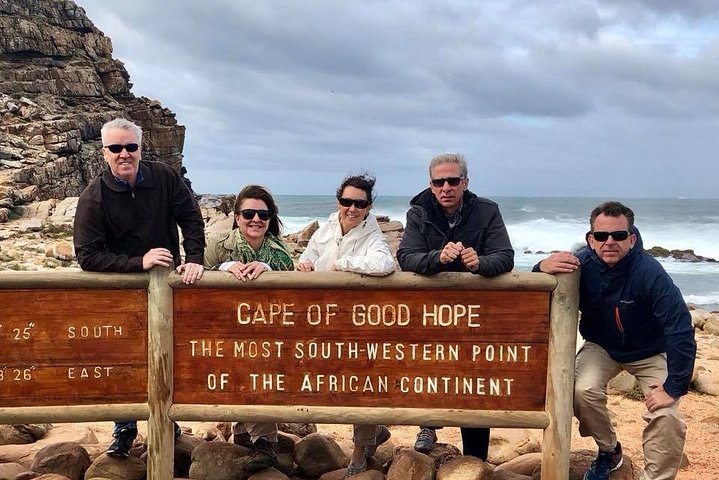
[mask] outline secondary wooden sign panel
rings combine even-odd
[[[275,405],[327,405],[351,407],[448,408],[486,410],[543,410],[545,405],[550,293],[545,291],[374,290],[276,289],[178,289],[174,291],[174,404]]]
[[[0,407],[142,403],[147,402],[147,352],[148,344],[147,321],[147,289],[108,289],[90,290],[68,289],[32,289],[28,290],[0,290]]]

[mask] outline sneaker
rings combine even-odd
[[[115,439],[106,452],[110,456],[120,458],[125,458],[129,457],[129,453],[137,434],[137,429],[126,429],[112,435]]]
[[[414,447],[415,450],[422,453],[427,453],[431,451],[434,447],[434,445],[437,440],[436,432],[432,429],[426,428],[422,428],[418,434]]]
[[[364,455],[366,459],[372,458],[376,452],[379,446],[389,440],[391,433],[385,425],[379,425],[379,431],[376,436],[374,445],[368,445],[364,447]]]
[[[623,461],[623,457],[621,445],[618,441],[612,452],[603,452],[600,450],[597,457],[592,463],[590,467],[584,475],[584,480],[608,480],[610,473],[620,468]]]
[[[362,464],[357,465],[350,463],[346,471],[344,479],[358,475],[368,470],[366,459]]]
[[[252,444],[252,451],[249,460],[245,466],[246,471],[251,472],[256,472],[267,468],[274,465],[277,461],[277,457],[271,443],[267,438],[261,437]]]
[[[233,442],[237,445],[245,447],[251,449],[253,445],[251,441],[251,437],[249,433],[245,432],[233,434]]]

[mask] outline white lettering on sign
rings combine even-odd
[[[192,357],[224,357],[224,341],[220,340],[191,340],[190,343]]]
[[[88,367],[68,367],[67,378],[70,379],[85,379],[94,378],[92,379],[106,378],[110,377],[110,374],[114,367],[110,366],[92,366]]]
[[[68,326],[67,334],[67,338],[72,339],[88,339],[111,338],[123,336],[123,327],[119,325],[75,326]]]
[[[388,392],[389,384],[389,376],[342,375],[328,374],[304,374],[300,390],[303,392],[346,392],[379,393]]]
[[[380,342],[310,341],[306,342],[296,341],[294,351],[294,359],[335,359],[339,360],[365,358],[372,360],[398,360],[443,361],[458,361],[460,354],[460,344],[452,344],[431,343],[423,344],[408,344],[393,342]]]
[[[284,342],[282,341],[276,341],[272,342],[268,341],[240,341],[234,340],[234,358],[267,358],[274,357],[279,359],[282,358],[282,349]]]
[[[253,373],[250,373],[251,387],[253,391],[285,391],[284,380],[284,374]]]
[[[272,325],[276,323],[285,326],[289,326],[294,325],[293,312],[294,303],[271,303],[265,304],[259,303],[251,304],[243,302],[237,305],[237,317],[239,325],[254,325],[259,324]]]
[[[410,322],[410,310],[408,306],[404,304],[393,305],[391,304],[380,305],[376,304],[365,305],[361,304],[354,304],[352,310],[352,321],[354,325],[359,326],[367,325],[374,326],[407,326]]]
[[[447,304],[435,305],[437,304],[429,305],[424,304],[423,307],[423,317],[422,326],[429,326],[454,327],[465,325],[470,328],[477,328],[482,326],[478,320],[480,315],[479,311],[481,307],[480,305],[471,305],[457,304],[451,305]]]
[[[491,363],[495,361],[513,363],[528,363],[529,359],[529,353],[532,347],[528,345],[487,345],[483,350],[481,345],[476,344],[472,346],[472,361],[485,360]]]
[[[318,304],[310,304],[307,308],[307,323],[314,326],[324,323],[326,325],[330,325],[330,319],[336,316],[336,311],[338,304],[325,304],[324,313],[322,307]]]
[[[404,376],[399,379],[399,388],[402,393],[429,394],[442,394],[490,396],[511,396],[511,387],[514,379],[510,378],[495,378],[447,376],[437,377],[423,377],[419,376],[411,377]]]

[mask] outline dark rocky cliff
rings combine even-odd
[[[143,128],[143,158],[165,162],[177,169],[181,169],[185,127],[176,123],[175,114],[155,100],[134,96],[131,91],[130,77],[122,62],[113,58],[111,40],[94,26],[81,7],[69,0],[0,0],[0,222],[7,221],[16,207],[34,201],[79,195],[90,179],[100,172],[104,163],[100,151],[100,128],[104,122],[118,116],[130,118]]]

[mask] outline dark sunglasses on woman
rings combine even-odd
[[[262,210],[254,209],[244,209],[239,212],[242,217],[246,220],[250,220],[254,219],[255,215],[257,215],[261,221],[266,221],[270,219],[271,215],[269,210],[261,209]]]

